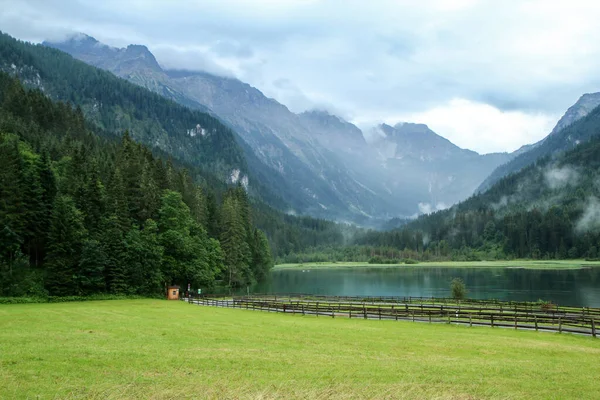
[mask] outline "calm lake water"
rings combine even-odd
[[[527,301],[548,300],[561,305],[600,307],[600,267],[566,270],[543,270],[512,268],[426,268],[422,267],[376,268],[361,268],[320,269],[304,270],[298,269],[273,271],[269,281],[254,289],[258,292],[277,293],[304,293],[330,295],[385,296],[428,296],[445,297],[450,295],[450,281],[455,277],[463,278],[471,298]]]

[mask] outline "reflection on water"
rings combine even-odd
[[[303,293],[335,295],[394,296],[431,296],[442,297],[449,296],[450,281],[455,277],[462,278],[465,282],[471,298],[493,298],[507,300],[527,301],[548,300],[561,305],[600,307],[600,267],[568,270],[548,269],[544,270],[509,268],[434,268],[420,267],[376,268],[294,270],[283,270],[273,271],[269,281],[253,289],[258,292],[281,293]]]

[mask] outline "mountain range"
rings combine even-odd
[[[469,196],[495,168],[511,160],[514,155],[503,153],[482,155],[458,147],[421,124],[382,125],[372,128],[379,133],[374,143],[367,143],[361,130],[351,123],[325,111],[315,110],[297,114],[253,87],[237,79],[209,74],[205,72],[163,69],[146,46],[132,45],[119,49],[102,44],[90,36],[79,34],[61,42],[45,43],[89,64],[106,70],[186,106],[207,112],[219,118],[241,137],[250,169],[260,170],[261,181],[266,181],[288,206],[287,211],[361,223],[401,216],[405,217],[449,206]]]
[[[0,37],[0,70],[5,78],[2,106],[7,114],[0,118],[4,131],[27,139],[35,152],[52,156],[56,174],[63,174],[63,162],[85,165],[86,153],[97,151],[94,139],[77,145],[64,138],[88,127],[95,135],[108,138],[102,157],[111,163],[109,154],[116,139],[133,140],[162,160],[155,171],[159,180],[185,194],[184,198],[214,238],[220,234],[211,221],[220,221],[214,203],[235,184],[237,194],[252,207],[252,221],[270,237],[273,254],[299,257],[307,249],[319,258],[341,256],[335,246],[349,245],[390,246],[412,252],[404,257],[454,257],[458,259],[515,257],[552,258],[597,257],[600,240],[599,172],[600,93],[584,94],[565,114],[545,139],[510,153],[480,155],[458,147],[420,123],[379,124],[366,133],[346,120],[319,109],[296,114],[239,80],[197,72],[164,70],[145,46],[132,45],[124,49],[113,49],[83,35],[55,45],[79,55],[75,58],[59,49],[19,41],[3,33]],[[392,232],[376,232],[290,213],[309,214],[368,225],[393,216],[384,226]],[[37,121],[58,135],[46,138],[27,118]],[[105,177],[118,176],[121,170],[110,172],[104,163],[98,166]],[[137,186],[138,173],[125,169],[133,188]],[[112,68],[114,73],[90,65],[83,60]],[[168,172],[181,165],[186,170],[177,176]],[[403,217],[427,213],[415,220]],[[58,155],[51,149],[60,147],[64,155]],[[345,256],[358,257],[356,248]],[[197,182],[200,190],[189,190]],[[69,179],[60,184],[70,186]]]

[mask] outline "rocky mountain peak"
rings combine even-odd
[[[600,105],[600,93],[586,93],[580,97],[576,103],[568,109],[562,118],[558,122],[550,134],[551,135],[555,134],[576,121],[586,116],[594,109]]]
[[[426,124],[420,123],[402,122],[400,122],[394,125],[394,129],[399,130],[405,129],[409,129],[413,132],[423,132],[423,133],[431,131],[430,129]]]
[[[145,45],[129,44],[126,49],[122,50],[124,54],[124,61],[128,61],[131,62],[136,61],[141,63],[145,66],[158,71],[162,71],[162,70],[153,54],[149,50]]]
[[[83,33],[77,33],[64,40],[66,41],[60,42],[66,45],[69,45],[76,48],[83,48],[93,46],[105,46],[93,37]]]

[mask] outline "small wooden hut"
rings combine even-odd
[[[178,300],[179,298],[179,296],[180,286],[174,285],[176,286],[168,286],[167,291],[167,299],[170,300]]]

